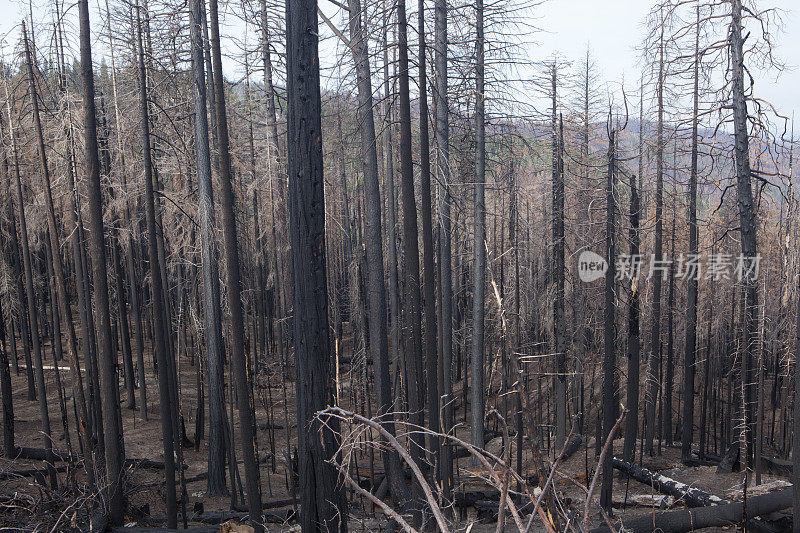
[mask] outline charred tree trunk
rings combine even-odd
[[[433,432],[441,432],[438,380],[438,362],[437,323],[435,293],[434,249],[432,221],[430,151],[427,85],[425,14],[424,0],[418,0],[418,28],[419,50],[418,58],[419,78],[420,168],[420,188],[423,254],[423,294],[424,334],[423,345],[425,356],[428,426]],[[437,464],[437,470],[442,470],[439,462],[441,445],[439,438],[430,437],[428,449],[430,454],[431,462]],[[437,472],[437,479],[440,479],[440,472]]]
[[[627,351],[628,361],[627,374],[626,407],[629,412],[626,422],[623,449],[623,459],[632,462],[634,458],[638,433],[639,400],[640,362],[640,313],[639,272],[638,268],[632,272],[634,277],[631,281],[631,290],[628,313],[628,328]],[[639,193],[635,175],[631,175],[629,180],[630,192],[630,227],[629,231],[630,251],[630,258],[637,258],[640,253],[639,217],[640,205]],[[640,143],[642,125],[640,121]]]
[[[451,371],[453,362],[453,335],[452,331],[453,315],[452,264],[451,239],[449,142],[448,75],[447,25],[448,13],[447,0],[435,0],[435,89],[434,93],[436,125],[435,136],[437,152],[437,175],[441,185],[439,195],[439,211],[440,215],[439,234],[440,255],[439,259],[441,300],[440,305],[441,320],[439,324],[442,341],[439,362],[441,370],[440,396],[443,407],[442,419],[442,431],[449,432],[453,426],[452,383]],[[453,484],[453,471],[452,448],[444,445],[441,455],[441,479],[444,496],[449,500]]]
[[[615,214],[616,208],[614,194],[616,175],[616,164],[615,131],[611,130],[609,136],[608,159],[608,169],[606,183],[606,255],[608,262],[608,270],[605,276],[604,342],[605,351],[602,365],[603,371],[602,396],[602,440],[605,441],[609,436],[615,423],[616,405],[615,385],[616,347],[615,317],[616,309],[615,301],[616,253]],[[601,506],[610,510],[612,503],[613,473],[611,453],[607,453],[603,459],[602,467]]]
[[[555,298],[553,304],[553,328],[554,350],[556,357],[555,395],[556,409],[556,421],[555,448],[559,450],[563,447],[567,432],[566,352],[565,294],[564,219],[563,120],[558,123],[556,113],[557,65],[554,60],[551,75],[552,121],[552,215],[553,255],[552,259],[553,281],[555,288]]]
[[[646,404],[645,451],[652,456],[654,452],[654,439],[656,432],[656,407],[660,383],[659,370],[661,363],[661,297],[663,276],[662,271],[653,273],[653,293],[650,346],[648,356],[648,385],[646,397]],[[657,83],[657,102],[658,107],[656,159],[655,223],[654,261],[661,264],[663,260],[663,139],[664,108],[663,103],[665,69],[664,54],[664,35],[662,30],[659,45],[659,69]]]
[[[383,425],[390,432],[394,432],[392,409],[392,394],[389,370],[389,356],[386,308],[386,289],[384,273],[381,215],[381,204],[371,82],[368,47],[362,24],[362,8],[360,0],[349,0],[350,16],[350,41],[356,69],[358,96],[358,121],[361,132],[361,151],[364,175],[365,243],[368,277],[367,296],[370,316],[368,321],[370,345],[372,352],[377,401],[377,415],[386,417]],[[408,500],[408,492],[399,456],[396,451],[388,449],[383,452],[384,469],[387,474],[393,496],[396,501]]]
[[[758,285],[755,272],[749,269],[755,267],[757,259],[757,217],[751,183],[751,170],[749,154],[748,120],[747,102],[745,91],[743,46],[745,38],[742,34],[742,0],[733,0],[730,38],[731,58],[732,99],[734,130],[735,169],[742,258],[744,270],[741,281],[744,286],[742,307],[743,343],[741,360],[743,387],[743,433],[746,446],[745,457],[749,457],[753,448],[752,444],[754,433],[753,399],[755,386],[753,376],[753,353],[757,349],[758,335]]]
[[[89,240],[93,271],[94,297],[97,319],[99,373],[103,403],[103,424],[105,444],[106,474],[107,472],[110,522],[115,525],[122,522],[124,509],[121,477],[124,460],[123,441],[123,429],[118,415],[119,405],[118,377],[116,366],[117,359],[112,342],[103,222],[100,176],[100,165],[98,149],[94,81],[92,58],[88,0],[82,0],[78,2],[80,26],[81,73],[83,89],[84,124],[89,221]]]
[[[225,429],[223,346],[221,335],[220,289],[217,268],[217,254],[215,238],[215,222],[208,125],[207,116],[206,85],[201,27],[204,16],[204,0],[193,0],[191,6],[192,72],[193,70],[195,143],[198,188],[203,287],[205,339],[208,381],[209,417],[208,493],[214,495],[227,494],[225,471],[226,458],[224,433]]]
[[[247,365],[247,357],[244,350],[244,320],[242,311],[241,288],[241,277],[233,185],[223,75],[221,59],[219,24],[217,0],[210,0],[209,20],[217,123],[217,135],[219,146],[219,161],[221,196],[222,222],[224,230],[224,249],[226,264],[229,301],[231,316],[231,359],[238,392],[238,406],[242,453],[242,457],[244,461],[248,503],[251,523],[257,530],[261,531],[261,497],[255,433],[255,418],[248,380]]]
[[[151,279],[153,327],[153,348],[159,369],[158,376],[161,421],[166,483],[166,500],[167,528],[177,528],[177,507],[175,481],[174,433],[178,430],[173,427],[173,419],[170,398],[170,384],[167,357],[165,324],[161,319],[164,315],[164,304],[161,271],[158,260],[158,252],[155,205],[152,174],[153,166],[150,141],[149,108],[142,33],[142,23],[137,9],[137,29],[139,84],[141,121],[141,138],[143,159],[145,190],[145,207],[148,238],[148,251]]]
[[[485,199],[485,153],[484,50],[484,7],[483,0],[476,0],[475,8],[476,22],[476,49],[475,158],[476,179],[474,197],[475,218],[474,223],[473,304],[472,315],[473,325],[471,351],[471,392],[470,396],[471,420],[471,443],[475,446],[482,447],[484,442],[484,419],[485,413],[484,398],[484,309],[486,262],[485,223],[486,212]],[[471,460],[477,465],[477,458]]]
[[[417,213],[413,176],[411,117],[409,83],[408,39],[406,5],[405,0],[398,0],[397,13],[399,67],[399,112],[400,134],[401,194],[403,207],[404,289],[405,296],[402,309],[404,327],[408,332],[405,336],[405,349],[407,369],[407,383],[416,385],[408,388],[408,404],[410,423],[420,426],[424,426],[424,416],[423,412],[425,400],[422,354],[421,307]],[[425,439],[418,433],[412,437],[411,453],[414,460],[419,464]]]
[[[332,403],[332,392],[329,379],[331,362],[328,323],[322,146],[321,105],[317,33],[308,29],[317,29],[317,0],[292,0],[286,3],[287,104],[289,199],[292,256],[295,358],[297,385],[297,413],[301,525],[304,532],[329,531],[345,532],[347,528],[347,513],[345,496],[337,481],[336,471],[329,461],[336,455],[338,424],[330,420],[324,426],[314,419],[314,413]]]
[[[691,446],[693,438],[694,403],[694,387],[697,335],[698,276],[691,275],[688,281],[685,356],[684,354],[683,427],[681,449],[682,460],[686,462],[691,456]],[[698,125],[699,103],[699,66],[700,6],[698,2],[695,41],[695,54],[693,70],[693,102],[691,156],[691,164],[689,180],[689,204],[688,208],[689,228],[689,251],[690,257],[698,257],[697,186],[698,158]],[[701,457],[704,450],[701,445]]]
[[[31,333],[33,342],[33,363],[35,367],[36,387],[38,396],[42,428],[45,438],[45,447],[49,456],[52,452],[52,440],[47,398],[46,384],[44,375],[43,362],[36,296],[34,292],[33,267],[31,254],[28,243],[26,224],[24,219],[23,200],[20,184],[18,180],[17,185],[18,201],[20,205],[21,215],[21,226],[23,245],[23,260],[25,269],[26,287]],[[38,99],[32,62],[31,47],[27,37],[25,24],[23,20],[23,37],[25,49],[26,64],[30,95],[33,107],[34,123],[37,136],[37,146],[44,180],[49,184],[49,174],[47,168],[45,149],[38,104]],[[48,462],[48,471],[52,489],[57,488],[58,481],[57,474]]]

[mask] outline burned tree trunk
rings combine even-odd
[[[173,428],[173,418],[171,404],[169,369],[167,358],[165,323],[161,318],[164,316],[162,290],[162,279],[158,256],[155,204],[152,175],[153,167],[150,140],[149,107],[144,56],[145,54],[142,37],[142,23],[137,9],[137,31],[140,117],[142,122],[141,127],[141,139],[143,159],[145,194],[144,200],[148,238],[148,250],[151,279],[153,328],[153,348],[158,367],[158,378],[164,462],[165,466],[167,527],[174,529],[177,525],[177,507],[175,481],[174,435],[178,428]]]
[[[219,146],[219,163],[221,194],[222,223],[224,230],[224,248],[231,319],[231,358],[238,395],[239,424],[241,437],[242,455],[244,461],[248,503],[251,523],[257,530],[261,531],[261,500],[255,429],[255,418],[247,369],[247,357],[244,350],[244,320],[242,309],[241,289],[242,289],[235,208],[224,85],[221,57],[219,23],[217,0],[210,0],[209,19],[214,88],[217,122],[217,135]]]
[[[28,243],[27,231],[24,219],[23,200],[19,179],[17,185],[18,200],[21,212],[21,228],[23,235],[23,257],[31,334],[33,342],[33,363],[35,367],[36,385],[38,396],[42,428],[45,438],[45,448],[48,454],[52,453],[52,439],[47,399],[46,383],[44,377],[43,362],[36,296],[34,290],[33,270],[32,259]],[[49,184],[49,174],[46,159],[45,148],[39,111],[38,98],[32,61],[31,46],[27,37],[25,22],[23,21],[23,37],[30,94],[33,108],[34,124],[37,136],[37,148],[44,180]],[[58,480],[55,470],[49,464],[48,471],[52,489],[57,488]]]
[[[290,0],[286,5],[287,97],[289,204],[291,236],[295,357],[297,384],[297,413],[301,523],[303,531],[347,531],[346,501],[333,466],[328,462],[336,454],[338,425],[331,421],[324,425],[314,419],[314,414],[332,403],[332,392],[329,379],[331,362],[328,324],[322,145],[321,105],[317,34],[308,30],[318,25],[316,0]]]
[[[109,303],[100,178],[100,165],[98,149],[94,80],[92,58],[88,0],[80,0],[78,4],[80,25],[81,74],[83,89],[84,128],[87,171],[89,224],[89,240],[93,271],[94,293],[97,320],[99,373],[103,403],[103,425],[105,440],[106,471],[109,485],[108,490],[110,522],[114,525],[121,523],[123,518],[123,497],[120,478],[124,462],[123,431],[119,414],[119,397],[115,350],[112,344],[111,321]]]
[[[206,98],[206,87],[201,26],[204,15],[204,0],[193,0],[191,6],[192,72],[193,70],[195,143],[198,189],[203,287],[205,339],[209,397],[209,418],[208,493],[214,495],[227,494],[225,471],[225,428],[223,348],[221,333],[219,277],[217,271],[217,254],[215,238],[215,222]]]
[[[486,216],[485,195],[485,145],[484,54],[484,7],[483,0],[476,0],[475,8],[476,20],[476,50],[475,159],[476,179],[474,197],[474,242],[472,331],[470,400],[471,414],[471,444],[480,447],[484,445],[484,419],[485,413],[484,394],[484,308],[486,265],[485,220]],[[477,458],[472,459],[477,465]]]
[[[691,456],[691,445],[693,438],[694,400],[694,386],[697,332],[698,281],[699,271],[697,275],[690,275],[688,282],[685,355],[684,354],[683,425],[681,448],[682,461],[686,462]],[[699,48],[700,24],[700,6],[698,2],[695,41],[695,52],[693,72],[693,108],[692,121],[691,164],[689,182],[689,204],[688,208],[689,228],[689,250],[690,258],[697,258],[698,250],[697,191],[698,153],[699,64],[700,59]]]
[[[389,356],[386,305],[386,289],[383,262],[381,207],[372,93],[368,47],[362,24],[362,9],[360,0],[349,0],[350,12],[354,14],[350,19],[350,41],[356,69],[358,96],[358,112],[361,135],[361,151],[364,172],[365,210],[365,247],[368,275],[367,297],[370,316],[368,321],[370,345],[372,351],[377,401],[377,416],[385,416],[384,428],[393,433],[392,394],[389,370]],[[397,501],[404,501],[409,497],[399,456],[396,451],[387,448],[383,453],[384,467],[388,477],[393,497]]]
[[[616,175],[616,162],[615,131],[611,130],[609,135],[608,158],[608,168],[606,182],[606,255],[608,267],[605,277],[604,338],[604,356],[602,366],[603,373],[602,392],[602,434],[597,436],[604,441],[610,437],[612,429],[615,424],[616,404],[615,384],[616,344],[615,318],[616,308],[615,302],[616,252],[616,243],[615,224],[616,208],[614,194]],[[611,453],[605,453],[602,465],[602,483],[600,497],[600,505],[606,509],[610,509],[612,504],[613,473]]]

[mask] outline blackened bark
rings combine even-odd
[[[293,292],[299,473],[299,488],[301,504],[301,525],[304,532],[347,531],[347,513],[345,495],[338,485],[336,471],[328,461],[336,455],[338,424],[329,421],[325,426],[314,420],[315,413],[331,404],[333,393],[330,380],[331,359],[329,337],[327,299],[321,109],[316,0],[290,0],[286,5],[287,99],[287,143],[289,187],[289,203]]]
[[[208,383],[209,410],[208,493],[217,495],[227,494],[225,471],[226,456],[224,434],[225,430],[223,345],[221,335],[220,289],[217,268],[217,254],[215,238],[215,221],[207,112],[206,85],[201,24],[204,17],[204,0],[191,0],[191,48],[194,94],[194,110],[195,144],[197,174],[202,267],[205,337]]]
[[[627,461],[633,461],[635,455],[636,441],[638,434],[640,363],[640,310],[639,277],[640,273],[637,269],[631,282],[631,292],[628,313],[628,329],[627,352],[628,361],[627,374],[626,407],[629,412],[626,420],[623,450],[623,459]],[[629,180],[630,194],[630,227],[629,231],[630,251],[630,258],[639,258],[640,237],[639,232],[639,220],[640,200],[635,175],[631,175]],[[642,125],[640,121],[640,143]]]
[[[164,315],[164,304],[161,271],[158,260],[158,252],[155,205],[152,171],[153,167],[150,140],[149,111],[142,31],[142,23],[137,9],[137,30],[139,85],[141,124],[141,137],[144,173],[146,222],[148,235],[148,251],[152,292],[153,346],[159,370],[158,375],[162,437],[164,456],[166,487],[166,500],[167,528],[177,528],[177,507],[175,483],[175,475],[174,434],[172,410],[170,403],[170,387],[165,336],[165,324],[161,319]]]
[[[427,87],[426,44],[424,0],[418,0],[418,35],[419,43],[418,66],[419,70],[420,178],[420,190],[423,254],[423,297],[424,331],[423,344],[426,374],[428,427],[435,432],[441,432],[438,380],[438,362],[437,323],[435,293],[434,247],[433,239],[429,125]],[[431,460],[437,464],[437,470],[441,470],[439,460],[441,445],[439,438],[430,437],[428,448]],[[440,479],[440,472],[437,472],[437,479]]]
[[[25,272],[27,298],[33,349],[33,363],[35,368],[36,388],[38,396],[42,429],[45,436],[45,447],[48,453],[52,452],[52,443],[50,423],[47,400],[46,386],[43,369],[43,362],[36,296],[34,292],[33,270],[32,259],[29,247],[23,207],[23,198],[19,178],[17,184],[17,192],[21,215],[20,219],[23,245],[23,260]],[[44,180],[49,184],[49,175],[47,169],[46,157],[38,104],[38,99],[31,56],[30,45],[27,36],[25,23],[23,20],[23,37],[30,94],[33,106],[35,127],[37,136],[37,145]],[[57,488],[57,474],[48,462],[48,471],[52,488]]]
[[[685,353],[684,357],[683,424],[681,455],[684,462],[691,458],[691,446],[693,434],[694,406],[694,386],[697,332],[698,276],[690,276],[687,297],[686,334]],[[689,182],[689,204],[688,208],[689,228],[689,251],[690,257],[696,257],[698,253],[697,192],[698,148],[699,79],[699,69],[700,3],[697,8],[695,43],[695,54],[693,72],[693,104],[690,177]],[[701,448],[701,454],[705,451]]]
[[[645,451],[652,456],[654,450],[654,441],[656,425],[656,405],[660,383],[659,370],[661,363],[661,308],[662,276],[661,272],[651,272],[653,279],[653,293],[650,346],[648,356],[648,385],[646,397],[645,444]],[[661,262],[663,258],[663,146],[664,108],[663,104],[665,67],[664,58],[664,37],[662,29],[659,45],[659,70],[657,82],[657,102],[658,106],[656,160],[655,223],[654,261]]]
[[[377,402],[376,415],[384,417],[383,426],[390,432],[394,432],[392,409],[393,402],[389,369],[389,355],[386,304],[386,290],[383,261],[381,206],[371,81],[368,46],[362,25],[362,9],[360,0],[349,0],[350,16],[350,41],[356,69],[358,96],[358,121],[361,132],[361,151],[364,172],[365,248],[368,276],[367,298],[370,316],[368,321],[370,345],[372,352]],[[396,501],[408,500],[408,492],[399,456],[396,451],[384,448],[383,457],[384,467],[388,477],[393,496]]]
[[[105,454],[108,490],[110,522],[115,525],[122,522],[124,509],[121,477],[124,460],[123,443],[123,429],[117,414],[118,408],[118,378],[116,366],[117,359],[112,342],[111,321],[109,303],[100,178],[100,164],[98,151],[94,81],[92,58],[88,0],[80,0],[78,4],[80,26],[81,74],[83,89],[84,127],[87,175],[89,247],[92,261],[98,344],[98,362],[103,404],[103,426],[105,441]]]
[[[436,124],[435,135],[437,154],[437,175],[441,185],[439,193],[439,211],[440,215],[439,236],[440,256],[439,273],[441,298],[440,305],[441,319],[439,325],[442,340],[439,362],[441,368],[440,401],[443,406],[442,421],[442,431],[449,432],[453,425],[452,386],[452,378],[451,374],[453,349],[452,323],[453,319],[452,262],[451,242],[449,145],[448,80],[447,19],[448,13],[447,0],[435,0],[435,86],[434,95]],[[452,449],[448,446],[444,446],[441,455],[441,481],[445,498],[449,500],[453,482],[453,472]]]
[[[404,300],[402,309],[404,329],[408,332],[405,337],[405,351],[408,377],[407,383],[416,385],[408,388],[408,404],[410,423],[420,426],[424,425],[424,416],[423,411],[425,398],[423,382],[420,279],[417,212],[413,178],[413,172],[408,50],[407,20],[405,0],[399,0],[397,6],[399,89],[400,153],[401,167],[401,193],[403,208],[404,288]],[[419,465],[424,440],[421,435],[416,434],[412,436],[411,455]]]
[[[474,224],[473,301],[472,317],[473,323],[471,354],[471,443],[479,447],[483,446],[484,438],[484,418],[485,414],[484,397],[484,308],[486,265],[485,222],[486,213],[485,198],[485,136],[484,91],[484,7],[483,0],[476,0],[475,10],[476,16],[476,49],[475,156],[476,179],[474,197],[475,219]],[[477,465],[477,458],[471,460]]]
[[[607,439],[615,423],[616,406],[615,381],[616,349],[615,314],[616,310],[615,300],[616,254],[615,213],[616,209],[614,193],[616,170],[615,131],[611,130],[609,137],[608,158],[608,169],[606,183],[606,256],[608,263],[608,270],[605,276],[604,341],[603,375],[602,390],[602,437],[603,443]],[[603,457],[602,470],[602,483],[600,495],[601,506],[606,509],[610,509],[612,504],[613,472],[612,463],[612,455],[608,453]]]
[[[209,26],[211,37],[211,50],[217,122],[217,135],[219,146],[219,160],[222,220],[224,232],[224,250],[226,263],[229,304],[231,315],[231,358],[238,394],[237,398],[242,451],[242,457],[244,461],[250,521],[257,531],[261,531],[261,497],[255,433],[255,419],[247,371],[247,357],[244,350],[244,320],[242,311],[240,262],[239,257],[235,208],[235,201],[233,189],[227,118],[221,57],[219,24],[217,0],[209,0]]]
[[[553,304],[553,330],[554,352],[556,356],[556,372],[555,381],[556,425],[555,448],[559,450],[563,447],[567,432],[566,344],[565,297],[565,262],[564,211],[565,199],[563,149],[563,120],[557,121],[556,109],[557,97],[557,64],[553,62],[551,75],[552,119],[552,214],[553,255],[552,262],[555,297]]]
[[[747,102],[745,91],[743,46],[745,38],[742,34],[742,13],[743,9],[741,0],[733,0],[730,39],[731,56],[732,104],[733,110],[735,167],[737,196],[741,241],[741,253],[745,268],[755,265],[757,250],[757,218],[751,183],[751,170],[749,154],[748,119]],[[754,276],[744,275],[741,281],[744,288],[744,300],[742,304],[743,345],[741,361],[744,399],[742,399],[744,407],[742,414],[744,422],[743,429],[747,446],[747,457],[751,455],[754,432],[753,400],[755,385],[753,375],[753,354],[757,348],[758,334],[758,283]]]

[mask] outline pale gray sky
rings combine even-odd
[[[643,22],[652,2],[646,0],[548,0],[535,10],[536,19],[532,22],[543,30],[531,38],[538,43],[529,49],[534,59],[546,58],[556,52],[566,59],[578,61],[584,54],[589,43],[602,80],[626,80],[633,87],[639,78],[638,49],[644,33]],[[784,115],[791,116],[794,111],[800,111],[800,72],[798,65],[800,48],[800,3],[796,0],[764,0],[760,5],[777,7],[783,11],[784,31],[777,36],[777,55],[788,67],[781,73],[755,73],[757,95],[770,102]],[[11,45],[18,40],[19,20],[28,13],[28,1],[0,0],[0,36],[5,36],[4,53],[9,54]],[[34,17],[43,22],[51,20],[49,0],[34,0]],[[76,10],[71,9],[67,17],[77,17]],[[94,28],[99,24],[99,17],[93,17]],[[90,0],[94,8],[98,0]],[[326,27],[322,32],[329,33]]]

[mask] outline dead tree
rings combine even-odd
[[[608,159],[608,168],[606,180],[606,235],[605,239],[608,268],[605,277],[604,338],[604,356],[602,366],[603,373],[602,392],[602,434],[598,436],[604,441],[608,438],[615,424],[616,407],[616,342],[615,319],[616,307],[615,303],[616,251],[616,220],[616,208],[614,194],[616,175],[616,154],[615,137],[616,133],[612,128],[609,132]],[[610,509],[612,504],[613,473],[611,453],[603,456],[602,471],[602,481],[600,503],[604,509]]]
[[[159,370],[158,375],[162,437],[164,452],[166,491],[165,497],[167,520],[167,528],[177,528],[177,507],[175,481],[174,429],[171,403],[167,399],[171,397],[167,356],[165,323],[160,318],[164,316],[162,292],[162,278],[158,258],[158,252],[155,205],[152,174],[153,168],[150,139],[149,106],[142,34],[142,21],[138,8],[136,12],[138,57],[139,93],[141,128],[141,140],[143,159],[145,194],[144,198],[148,243],[149,264],[151,277],[153,328],[153,348]]]
[[[336,470],[329,462],[336,455],[338,422],[322,425],[314,414],[333,403],[330,375],[331,358],[329,341],[325,241],[325,226],[320,81],[317,32],[318,20],[316,0],[290,0],[286,5],[287,99],[287,156],[289,183],[289,202],[292,272],[299,468],[299,489],[302,512],[301,525],[304,532],[347,531],[347,509],[343,489],[338,485]]]
[[[226,430],[224,400],[224,358],[221,334],[220,288],[217,267],[217,253],[215,237],[215,220],[207,112],[206,87],[201,23],[204,17],[204,0],[193,0],[191,7],[191,48],[194,94],[195,149],[197,170],[200,232],[203,285],[205,339],[209,398],[209,423],[208,494],[227,494],[225,471],[226,456],[224,435]]]
[[[401,172],[401,195],[403,207],[403,242],[405,267],[404,272],[404,301],[402,307],[403,323],[409,333],[404,336],[407,371],[407,382],[415,386],[408,386],[408,408],[410,412],[410,421],[419,426],[424,426],[424,414],[425,394],[422,355],[421,306],[417,211],[413,175],[412,143],[408,56],[408,27],[405,0],[398,0],[396,8],[397,13],[399,94],[400,152]],[[419,463],[424,442],[423,435],[413,434],[411,439],[415,442],[411,447],[412,458]]]
[[[476,32],[475,43],[476,51],[475,78],[476,82],[475,103],[475,167],[476,171],[474,195],[474,233],[473,292],[471,362],[470,402],[471,412],[471,443],[476,446],[484,446],[484,419],[485,415],[484,396],[484,308],[486,266],[485,220],[486,216],[485,195],[486,174],[485,169],[485,112],[484,89],[485,54],[484,27],[484,7],[483,0],[475,0]]]
[[[47,399],[46,383],[44,376],[41,342],[36,297],[34,291],[33,269],[31,255],[29,247],[23,208],[23,199],[20,185],[18,180],[18,200],[21,212],[21,225],[23,248],[23,261],[25,268],[26,289],[28,304],[30,327],[33,343],[33,363],[35,367],[36,381],[42,428],[45,438],[45,445],[48,455],[52,455],[52,439]],[[47,165],[45,148],[39,111],[38,97],[32,61],[31,46],[28,39],[24,20],[22,25],[29,90],[32,103],[34,124],[37,136],[37,146],[43,179],[49,183],[49,173]],[[57,474],[48,462],[48,471],[52,489],[57,488],[58,482]]]
[[[439,356],[440,402],[443,407],[442,418],[442,428],[445,433],[449,432],[453,425],[452,386],[451,370],[453,362],[453,308],[451,230],[450,209],[449,123],[448,96],[448,50],[447,37],[448,11],[447,0],[435,0],[435,83],[434,92],[435,114],[436,168],[440,185],[439,196],[439,265],[440,309],[439,332],[441,339],[441,348]],[[445,499],[449,499],[452,488],[453,469],[452,448],[444,445],[441,452],[441,481]]]
[[[242,456],[244,461],[248,503],[251,523],[259,532],[261,528],[261,500],[255,429],[255,419],[247,369],[247,357],[244,351],[244,322],[241,294],[242,288],[232,176],[227,117],[221,56],[218,9],[217,0],[209,0],[209,19],[212,63],[217,123],[217,137],[219,145],[219,161],[222,222],[224,232],[224,248],[227,276],[227,286],[229,299],[231,338],[231,360],[238,393],[238,408]]]
[[[81,75],[83,94],[85,149],[87,172],[89,251],[92,257],[94,296],[97,324],[99,374],[103,401],[103,424],[110,521],[113,526],[122,523],[124,508],[121,476],[124,462],[123,430],[118,412],[119,404],[118,377],[116,367],[117,359],[112,340],[103,220],[95,99],[88,0],[82,0],[78,2],[80,26]]]

